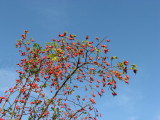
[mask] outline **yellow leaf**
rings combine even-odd
[[[58,59],[56,54],[51,54],[47,56],[49,57],[49,58],[54,61],[57,61]]]

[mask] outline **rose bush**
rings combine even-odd
[[[16,45],[22,57],[19,64],[17,64],[20,68],[16,71],[20,77],[15,81],[15,85],[5,92],[5,96],[0,97],[0,102],[1,106],[0,113],[1,119],[21,119],[28,118],[28,120],[52,119],[53,120],[75,120],[79,119],[94,120],[101,116],[95,106],[96,102],[96,97],[102,96],[108,88],[113,96],[117,95],[116,91],[117,85],[116,83],[120,81],[127,83],[129,82],[128,70],[132,70],[136,73],[137,71],[136,65],[132,65],[129,69],[129,62],[125,60],[126,61],[118,62],[113,64],[113,60],[118,59],[115,55],[110,57],[106,55],[109,51],[108,46],[110,40],[104,39],[101,40],[97,37],[91,42],[89,36],[86,36],[83,41],[78,40],[76,35],[65,33],[59,34],[57,39],[52,39],[52,41],[47,43],[44,47],[37,43],[31,38],[28,39],[27,34],[28,32],[27,29],[18,41]]]

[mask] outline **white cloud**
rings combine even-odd
[[[6,90],[12,86],[14,84],[17,77],[17,75],[15,71],[15,70],[1,69],[0,70],[0,91],[2,92]]]
[[[115,104],[121,105],[125,105],[125,104],[129,103],[130,99],[129,96],[122,94],[118,96],[117,97],[115,101]]]
[[[35,18],[37,21],[36,25],[37,24],[41,26],[40,27],[44,28],[42,29],[48,29],[54,31],[52,30],[59,31],[56,29],[67,30],[64,28],[69,27],[69,21],[70,17],[69,19],[68,8],[68,2],[66,2],[64,1],[59,3],[55,2],[51,2],[51,5],[47,4],[42,7],[43,6],[37,7],[36,5],[35,11],[36,15]],[[45,17],[45,22],[44,20]]]
[[[136,120],[138,119],[134,116],[132,116],[127,120]]]
[[[156,120],[160,120],[160,114],[156,116]]]
[[[120,91],[120,88],[117,96],[113,96],[113,97],[110,95],[105,97],[107,98],[105,98],[106,100],[105,102],[104,100],[100,103],[103,104],[103,108],[105,105],[105,108],[118,108],[118,109],[123,111],[124,112],[126,113],[124,114],[128,114],[128,119],[126,120],[137,120],[138,118],[134,116],[135,112],[136,111],[138,106],[136,106],[140,104],[138,103],[144,102],[141,100],[143,100],[145,96],[143,96],[141,92],[136,90],[132,88],[127,86],[126,88],[122,88]],[[104,99],[103,97],[102,99]]]

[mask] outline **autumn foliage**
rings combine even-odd
[[[116,83],[120,81],[125,83],[129,83],[129,77],[127,74],[129,70],[133,70],[136,74],[137,70],[136,65],[132,65],[130,68],[128,61],[116,62],[115,59],[119,59],[115,56],[108,57],[107,54],[109,52],[108,45],[110,40],[105,39],[99,40],[101,39],[97,37],[93,40],[91,42],[89,36],[86,36],[83,41],[77,39],[76,35],[65,33],[59,34],[57,39],[52,39],[52,41],[47,43],[44,47],[37,43],[31,38],[31,39],[27,37],[28,31],[24,31],[24,33],[18,41],[16,45],[22,57],[22,58],[18,64],[20,70],[16,70],[19,76],[14,86],[5,92],[5,96],[1,96],[0,99],[1,108],[0,109],[0,115],[1,119],[15,119],[19,120],[23,119],[34,120],[81,120],[97,120],[101,115],[98,111],[95,106],[96,102],[96,97],[103,96],[106,90],[110,89],[113,96],[117,95],[116,91],[115,91],[117,87]]]

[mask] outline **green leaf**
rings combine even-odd
[[[80,98],[80,95],[75,96],[79,98]]]
[[[73,88],[70,92],[71,94],[74,93],[74,92]]]
[[[137,66],[136,64],[134,64],[130,66],[134,67],[138,67]]]
[[[130,69],[132,70],[137,69],[137,66],[138,65],[134,64],[130,66],[132,66]]]
[[[46,42],[46,45],[50,45],[51,43],[50,42]]]
[[[28,120],[31,120],[31,117],[29,117]]]
[[[58,43],[57,45],[54,41],[52,44],[53,47],[58,47]]]
[[[31,41],[26,41],[26,43],[24,44],[29,44],[30,42]]]
[[[39,86],[46,88],[48,84],[44,83],[46,84],[41,85]]]
[[[56,54],[51,54],[47,56],[49,57],[49,58],[54,61],[57,61],[58,59]]]
[[[56,110],[59,114],[59,108],[56,108]]]
[[[87,112],[83,112],[83,114],[87,114]]]
[[[55,108],[51,107],[52,111],[54,111],[54,109]]]
[[[112,56],[111,59],[113,60],[114,59],[118,59],[118,57],[116,56]]]

